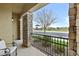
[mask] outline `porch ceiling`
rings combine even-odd
[[[12,13],[13,17],[12,15],[13,19],[15,17],[13,16],[18,16],[18,18],[21,18],[19,17],[23,15],[27,13],[24,12],[30,11],[28,12],[33,12],[48,4],[49,3],[16,3],[12,4]]]
[[[12,7],[12,12],[14,13],[18,13],[16,14],[20,13],[19,14],[23,12],[27,11],[37,4],[39,3],[0,3],[0,7],[3,8],[3,7],[7,7],[11,9]]]
[[[0,3],[0,8],[7,8],[11,10],[12,10],[12,16],[13,14],[12,18],[14,15],[20,16],[27,11],[33,7],[37,4],[39,3]]]
[[[10,5],[12,5],[12,18],[18,17],[19,19],[21,15],[26,12],[37,4],[38,3],[15,3]]]
[[[12,12],[15,14],[21,14],[27,11],[37,4],[38,3],[16,3],[12,4]]]
[[[31,12],[32,12],[48,4],[44,3],[39,3],[41,4],[37,3],[1,3],[0,6],[2,8],[6,8],[6,7],[10,9],[11,11],[12,9],[12,18],[16,17],[15,16],[19,18],[20,18],[21,15],[28,11]]]

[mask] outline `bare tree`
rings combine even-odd
[[[45,34],[47,28],[53,23],[53,24],[56,23],[55,19],[56,21],[56,17],[52,15],[52,12],[51,11],[47,11],[45,8],[44,10],[42,10],[37,13],[36,14],[35,22],[41,26],[44,31]]]

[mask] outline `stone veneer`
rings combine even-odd
[[[77,4],[77,13],[76,24],[77,30],[76,28],[77,33],[76,33],[77,45],[77,55],[79,55],[79,4]]]
[[[69,47],[68,54],[69,56],[73,56],[77,54],[77,50],[76,47],[77,49],[76,38],[76,21],[77,9],[77,4],[70,4],[69,7]]]
[[[27,13],[24,17],[23,15],[23,47],[27,47],[31,46],[31,42],[32,36],[31,37],[32,29],[32,14],[31,13]]]
[[[27,43],[28,39],[28,31],[27,27],[28,29],[27,22],[27,15],[23,16],[23,47],[27,47],[28,41]]]

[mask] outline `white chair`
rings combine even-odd
[[[15,55],[16,57],[17,53],[17,47],[15,46],[9,47],[7,48],[4,40],[0,40],[0,56],[14,56]]]

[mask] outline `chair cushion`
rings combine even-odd
[[[2,49],[6,48],[6,46],[4,40],[0,40],[0,49]],[[5,55],[4,50],[0,50],[0,55],[4,55],[4,53]]]
[[[2,49],[6,48],[6,46],[4,40],[1,40],[0,43],[0,49]]]
[[[6,47],[4,40],[0,40],[0,49],[5,49]],[[4,50],[0,50],[0,55],[4,55],[5,54]]]

